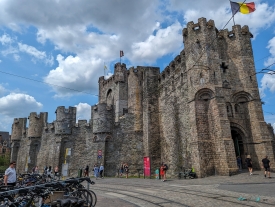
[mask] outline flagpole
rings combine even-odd
[[[233,16],[232,17],[234,26],[235,26],[235,22],[234,17],[236,13],[235,11],[234,15],[232,12]],[[231,0],[229,0],[230,4],[231,6]]]

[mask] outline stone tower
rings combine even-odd
[[[26,129],[27,118],[15,118],[13,123],[12,126],[11,143],[11,159],[12,161],[16,161],[18,157],[19,150],[20,144],[22,138],[26,138],[27,127]]]

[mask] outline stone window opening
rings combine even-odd
[[[114,105],[113,104],[113,98],[112,91],[110,88],[107,93],[107,98],[106,96],[107,101],[106,99],[107,105],[108,106]]]
[[[227,113],[228,117],[233,117],[233,113],[231,104],[230,103],[226,103],[226,105]]]
[[[203,73],[201,71],[200,76],[200,83],[202,86],[205,82],[205,80],[203,76]]]
[[[195,31],[200,29],[200,26],[199,25],[195,25],[193,28],[194,31],[195,29]]]
[[[220,67],[223,71],[223,73],[226,73],[227,68],[228,70],[228,64],[227,66],[225,62],[221,62],[223,63],[220,65]]]
[[[123,114],[124,116],[127,112],[128,114],[128,109],[127,108],[123,108]]]
[[[105,139],[105,142],[111,142],[112,141],[112,137],[111,136],[107,136]]]
[[[240,108],[239,104],[235,104],[235,112],[238,113],[240,112]]]

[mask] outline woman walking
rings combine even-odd
[[[162,179],[163,183],[166,179],[166,165],[165,167],[164,163],[162,163],[160,169],[160,175]]]
[[[103,178],[103,175],[104,167],[102,163],[99,169],[100,177]]]
[[[129,167],[127,163],[124,165],[124,170],[126,175],[126,179],[127,177],[128,179]]]
[[[249,155],[247,155],[247,157],[245,161],[247,165],[250,175],[253,175],[253,171],[252,173],[253,170],[252,167],[252,163],[251,156]]]
[[[87,165],[84,171],[84,177],[89,177],[89,166]]]
[[[99,172],[99,169],[97,164],[95,164],[94,167],[94,175],[96,179],[97,180]]]
[[[124,165],[125,164],[121,163],[120,170],[120,176],[121,178],[124,172]]]

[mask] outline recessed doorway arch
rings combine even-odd
[[[242,164],[243,162],[244,164],[247,153],[247,149],[246,136],[244,132],[238,127],[234,126],[231,126],[231,135],[233,140],[235,153],[235,157],[240,156],[242,160]],[[243,166],[244,168],[244,165]]]

